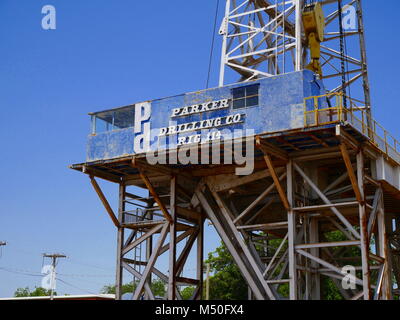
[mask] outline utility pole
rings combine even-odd
[[[62,258],[67,258],[65,255],[61,254],[43,254],[43,257],[46,258],[51,258],[52,260],[52,270],[51,287],[51,291],[50,300],[54,300],[54,293],[56,278],[56,271],[57,259]]]

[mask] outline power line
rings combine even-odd
[[[65,261],[70,263],[84,266],[101,270],[108,271],[108,272],[112,271],[112,269],[101,267],[85,263],[86,262],[82,262],[75,260],[77,259],[69,259]]]
[[[213,54],[214,48],[215,39],[217,22],[218,17],[219,5],[219,1],[221,0],[217,0],[216,10],[214,24],[213,30],[212,41],[211,45],[209,63],[208,72],[206,86],[207,90],[209,87],[209,83],[211,71]]]
[[[64,280],[66,276],[68,279],[69,280],[75,281],[75,280],[80,282],[78,283],[82,283],[83,282],[91,285],[95,285],[100,287],[102,288],[110,283],[114,283],[113,282],[111,279],[111,278],[103,280],[97,280],[97,278],[73,278],[63,275]],[[59,273],[58,275],[60,275]]]
[[[31,272],[29,271],[14,269],[10,268],[0,267],[0,270],[11,273],[24,275],[29,276],[39,277],[43,277],[43,274]]]
[[[93,274],[95,275],[89,274],[67,274],[57,273],[60,275],[70,277],[80,277],[97,278],[105,278],[114,277],[114,275],[99,275]]]
[[[98,295],[98,293],[95,293],[85,289],[83,289],[70,283],[69,283],[62,279],[58,277],[56,279],[62,283],[64,283],[66,285],[74,288],[87,293],[95,295]]]
[[[72,274],[56,273],[63,276],[72,277],[84,277],[101,278],[114,277],[114,275],[110,274]],[[0,267],[0,270],[8,271],[17,273],[26,274],[30,274],[39,276],[42,275],[43,277],[43,273],[41,273],[29,270],[14,268],[16,267]]]
[[[56,273],[65,277],[79,278],[79,281],[83,281],[102,286],[106,284],[95,281],[93,281],[86,278],[90,278],[105,278],[104,279],[113,277],[113,275],[97,275],[77,274],[66,274]],[[42,277],[45,275],[43,274],[32,271],[19,269],[7,267],[0,267],[0,270],[6,272],[19,275],[34,277]]]
[[[61,275],[64,280],[66,276],[69,281],[79,281],[79,283],[83,283],[82,282],[92,285],[95,285],[100,287],[104,287],[105,286],[109,283],[112,283],[111,278],[102,280],[103,279],[93,278],[84,278],[86,277],[80,278],[69,277],[65,275],[63,275],[58,273],[57,276],[59,276]],[[85,285],[84,283],[83,285]]]

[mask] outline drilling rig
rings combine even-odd
[[[249,298],[260,300],[326,300],[327,285],[334,286],[344,300],[388,300],[399,294],[396,285],[400,280],[399,238],[400,218],[400,155],[398,141],[372,117],[362,5],[360,0],[345,1],[339,0],[305,2],[301,0],[226,0],[225,11],[220,30],[222,45],[219,87],[97,112],[91,114],[92,131],[88,138],[86,161],[70,167],[87,175],[117,230],[116,297],[121,300],[123,283],[133,280],[137,284],[129,299],[156,299],[150,285],[157,278],[164,282],[168,289],[165,298],[169,300],[181,299],[181,288],[194,286],[193,301],[203,298],[204,223],[209,219],[231,254],[249,288]],[[209,155],[196,148],[212,143],[217,145],[218,154],[224,160],[236,154],[234,146],[247,144],[254,170],[244,175],[237,175],[244,163],[192,161],[198,153]],[[101,178],[119,186],[118,212],[114,212],[98,182]],[[246,139],[236,143],[236,136],[222,142],[222,132],[231,129],[247,132]],[[197,270],[188,276],[184,271],[191,258]],[[158,161],[149,161],[149,153],[158,157]],[[345,26],[343,17],[354,21]],[[162,263],[164,255],[168,261],[167,267]],[[184,158],[188,151],[194,158]]]

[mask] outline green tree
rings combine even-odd
[[[190,299],[193,295],[195,291],[195,287],[191,286],[187,286],[189,287],[185,287],[181,292],[181,295],[183,300],[190,300]]]
[[[30,291],[28,287],[24,288],[18,288],[14,293],[14,297],[29,297],[30,295]]]
[[[160,280],[156,280],[151,283],[151,289],[154,295],[154,296],[159,297],[164,297],[166,293],[165,286],[164,282]]]
[[[322,289],[323,294],[321,298],[324,300],[344,300],[344,299],[337,286],[331,278],[326,277],[322,277],[321,281]],[[347,240],[346,236],[340,231],[333,231],[324,233],[325,239],[329,242],[336,242],[343,241]],[[342,256],[350,257],[359,255],[359,250],[356,248],[348,248],[347,252],[342,254]],[[337,252],[343,248],[337,247],[339,248],[331,248],[333,255]]]
[[[205,262],[210,265],[210,268],[213,274],[210,278],[210,300],[246,300],[248,297],[248,287],[242,276],[238,267],[234,262],[233,258],[223,243],[213,252],[208,254],[208,258]]]
[[[41,287],[34,287],[36,288],[32,291],[30,291],[29,287],[24,287],[26,288],[19,288],[15,291],[14,296],[15,297],[31,297],[46,296],[50,296],[51,294],[51,290],[48,290]],[[52,294],[57,295],[56,291]]]
[[[131,283],[123,284],[122,287],[122,294],[135,292],[134,291],[135,289],[137,284],[132,282]],[[116,292],[116,286],[114,285],[107,285],[103,287],[101,291],[102,294],[115,294]]]

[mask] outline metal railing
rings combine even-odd
[[[345,97],[340,93],[333,93],[324,95],[305,98],[304,105],[304,127],[314,127],[321,126],[343,122],[346,122],[350,124],[361,133],[367,137],[386,155],[400,164],[400,143],[381,125],[368,114],[364,108],[360,108],[355,104],[359,101],[346,97],[349,107],[345,108],[343,102]]]

